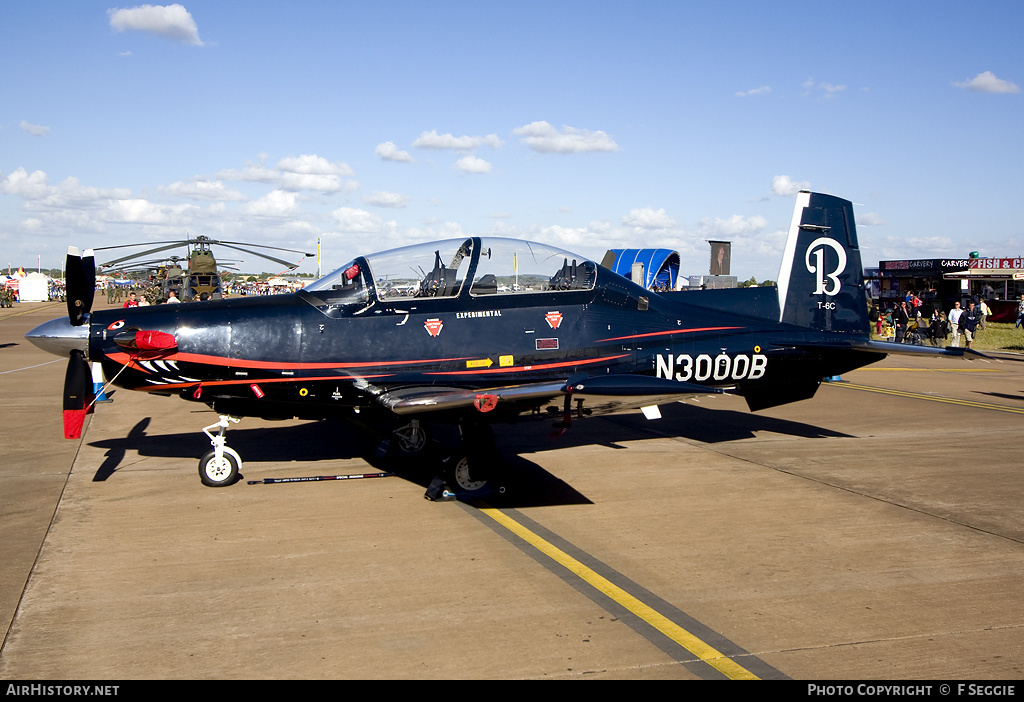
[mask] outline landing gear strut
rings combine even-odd
[[[230,422],[239,423],[240,419],[227,415],[221,415],[218,422],[204,428],[203,432],[211,439],[211,443],[214,448],[201,458],[199,464],[199,474],[203,484],[212,487],[219,487],[231,485],[237,482],[242,464],[242,460],[237,452],[227,446],[225,433]],[[215,435],[209,431],[219,427],[219,432]]]
[[[410,456],[420,453],[426,446],[428,437],[425,429],[419,420],[414,419],[392,431],[392,435],[395,439],[397,444],[397,449],[401,455]]]

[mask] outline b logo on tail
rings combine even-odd
[[[824,294],[832,297],[840,292],[841,284],[839,277],[845,270],[847,263],[847,255],[845,249],[833,238],[822,237],[815,240],[807,247],[805,255],[805,266],[809,272],[816,275],[816,286],[814,294]],[[838,261],[836,267],[831,273],[825,273],[825,254],[824,247],[831,247],[837,253]],[[813,255],[814,262],[810,261]]]

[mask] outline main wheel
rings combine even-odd
[[[491,481],[486,472],[477,465],[479,459],[474,461],[469,456],[460,453],[451,458],[445,476],[453,488],[459,492],[469,494],[482,492],[490,486]]]
[[[218,460],[215,450],[211,450],[200,459],[199,466],[199,474],[204,485],[212,487],[219,487],[231,485],[239,479],[239,467],[240,461],[234,452],[224,451]]]

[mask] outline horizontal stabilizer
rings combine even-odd
[[[983,358],[988,358],[986,355],[972,349],[957,347],[932,347],[912,344],[867,340],[856,340],[853,345],[855,349],[878,353],[929,356],[955,356],[959,357],[972,356]]]
[[[838,350],[851,351],[860,351],[885,355],[893,354],[900,355],[959,357],[992,359],[993,357],[972,349],[957,347],[938,347],[871,340],[857,337],[835,337],[827,341],[794,342],[789,340],[774,342],[774,346],[797,348],[818,351]]]

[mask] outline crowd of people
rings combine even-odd
[[[876,325],[876,335],[887,336],[884,331],[892,330],[893,340],[898,343],[923,343],[927,341],[934,345],[947,345],[946,340],[951,339],[950,346],[959,347],[962,336],[966,347],[971,349],[978,332],[986,328],[987,319],[991,314],[991,310],[983,297],[975,297],[968,300],[965,307],[958,300],[947,313],[938,304],[933,307],[930,316],[922,312],[923,303],[912,291],[904,299],[881,311],[873,308],[871,316]],[[1019,300],[1016,328],[1024,327],[1024,293]]]

